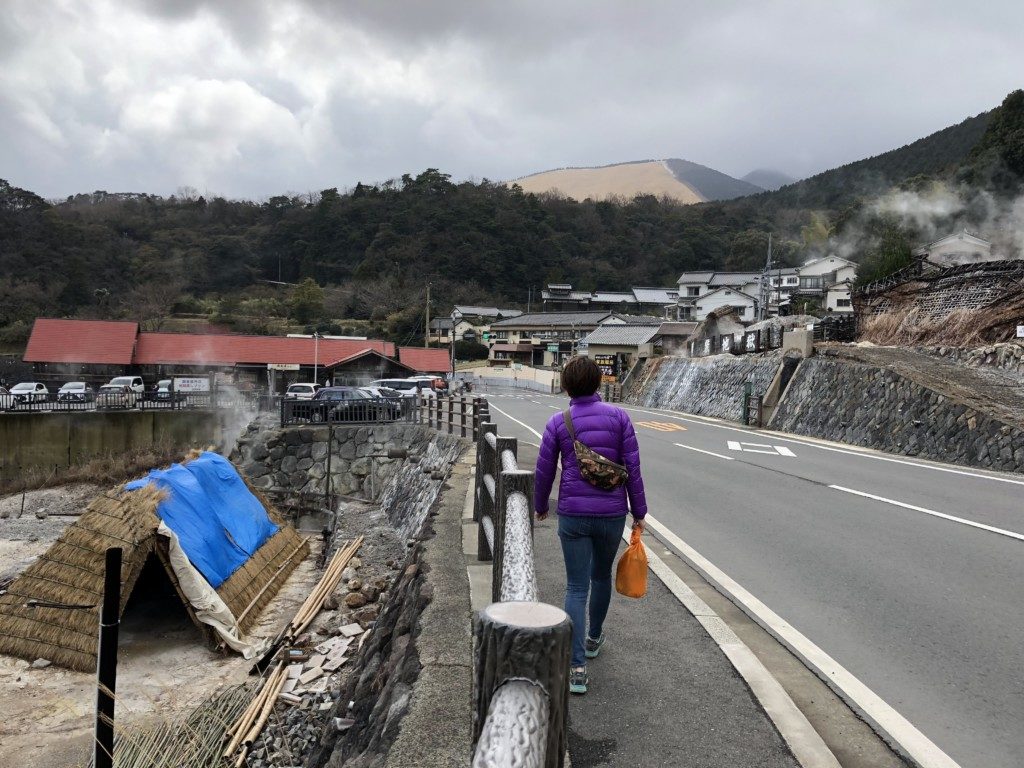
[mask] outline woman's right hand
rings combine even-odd
[[[633,523],[633,529],[638,530],[642,533],[644,532],[646,527],[645,520],[641,518],[642,519],[635,519]]]

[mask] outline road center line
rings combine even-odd
[[[835,452],[873,460],[895,463],[930,470],[977,478],[983,480],[1014,484],[1024,486],[1024,480],[985,474],[936,464],[926,464],[870,452],[870,449],[860,450],[845,449],[824,444],[820,441],[804,440],[770,430],[756,430],[730,426],[690,415],[683,416],[669,412],[619,405],[625,410],[670,418],[685,422],[704,425],[709,427],[743,433],[748,435],[757,434],[771,435],[774,440],[793,443],[826,451]]]
[[[940,512],[861,491],[836,485],[829,485],[829,488],[915,511],[943,519],[959,523],[1009,537],[1024,541],[1024,534],[1014,532]]]
[[[686,449],[717,457],[729,461],[733,461],[734,457],[729,456],[697,448],[683,444],[678,443],[674,443],[675,446]]]
[[[522,421],[519,420],[492,404],[490,408],[499,413],[528,430],[539,439],[542,439],[542,434],[537,431]]]
[[[674,548],[685,560],[812,669],[859,713],[903,750],[922,768],[959,768],[958,764],[947,755],[905,718],[857,678],[791,625],[664,525],[648,514],[644,519],[665,543]]]

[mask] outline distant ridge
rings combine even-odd
[[[762,188],[767,191],[775,191],[782,187],[796,182],[798,180],[780,171],[769,169],[755,169],[741,178],[743,180]]]
[[[763,188],[690,161],[674,158],[662,160],[640,160],[595,167],[560,168],[529,175],[509,182],[518,185],[528,192],[539,193],[556,193],[578,200],[591,199],[630,198],[644,194],[669,197],[686,204],[729,199],[764,192]]]

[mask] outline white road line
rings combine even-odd
[[[646,550],[650,569],[674,596],[704,628],[748,685],[750,689],[787,743],[802,768],[841,768],[837,759],[780,683],[749,648],[733,631],[649,546]],[[630,532],[627,528],[622,539],[628,543]]]
[[[900,714],[858,679],[802,634],[665,526],[648,514],[644,520],[666,543],[675,548],[684,559],[813,670],[863,717],[903,750],[921,768],[960,768],[958,764]]]
[[[787,447],[783,446],[774,446],[776,451],[781,455],[789,457],[795,457],[795,453]]]
[[[926,464],[870,452],[870,449],[854,450],[825,445],[821,441],[799,439],[769,430],[759,433],[770,435],[776,440],[869,459],[906,465],[919,468],[971,477],[991,481],[1013,484],[1024,486],[1024,480],[979,473],[936,464]],[[669,412],[621,406],[626,410],[670,418],[685,422],[700,424],[715,428],[738,432],[749,435],[758,431],[729,426],[693,416],[680,416]]]
[[[734,457],[732,457],[701,449],[678,443],[673,443],[678,447],[702,453],[720,458],[729,461],[734,460]]]
[[[727,441],[727,446],[730,450],[739,451],[743,451],[740,442],[736,441]]]
[[[542,435],[534,429],[525,423],[517,419],[506,412],[492,405],[491,408],[495,411],[503,415],[526,429],[533,434],[539,439],[542,439]]]
[[[878,501],[962,524],[1020,540],[1024,541],[1024,534],[1018,533],[940,512],[861,491],[836,485],[828,486],[833,489]]]

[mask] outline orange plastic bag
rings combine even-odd
[[[627,597],[640,598],[646,594],[647,588],[648,562],[646,552],[641,540],[641,529],[633,528],[629,545],[617,564],[615,585],[616,591]]]

